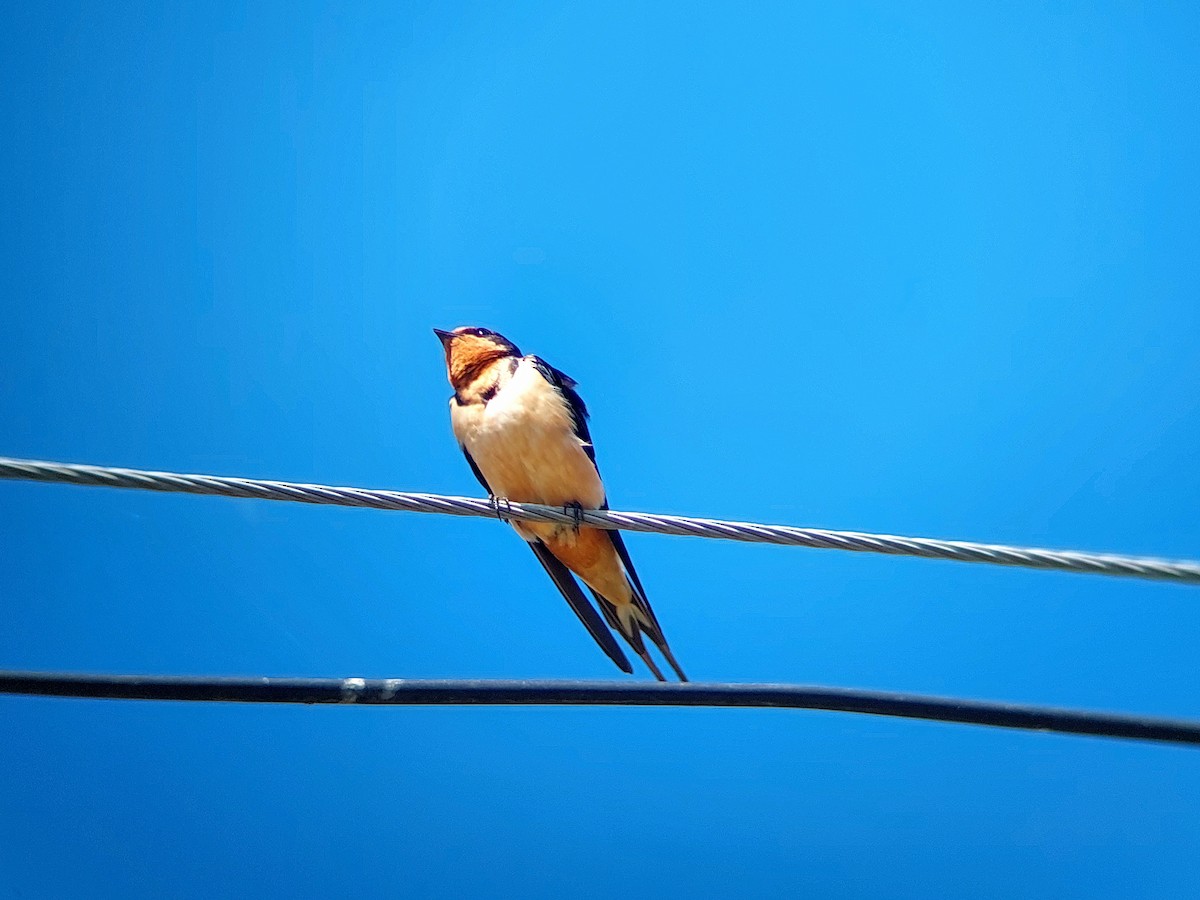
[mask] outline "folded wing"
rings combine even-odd
[[[632,673],[632,666],[599,614],[585,596],[573,575],[549,550],[540,540],[529,544],[537,558],[580,621],[605,653],[623,672]],[[466,448],[459,445],[472,471],[485,490],[492,494],[491,489],[478,466]]]

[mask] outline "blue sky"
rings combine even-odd
[[[1200,15],[1179,5],[788,4],[50,4],[8,8],[0,35],[0,454],[460,494],[479,492],[450,435],[437,326],[489,325],[579,380],[614,508],[1177,557],[1200,556],[1200,218]],[[815,713],[691,710],[270,708],[0,698],[0,897],[505,896],[1180,897],[1200,890],[1200,768],[1188,749]],[[3,482],[0,486],[0,667],[114,672],[479,677],[615,677],[515,535],[495,522]],[[1200,593],[1179,586],[635,534],[628,542],[673,648],[694,679],[808,682],[1198,717]]]

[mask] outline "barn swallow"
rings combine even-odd
[[[433,330],[443,344],[449,381],[455,392],[450,401],[451,428],[475,476],[492,498],[543,504],[568,509],[607,508],[605,490],[598,470],[587,422],[589,414],[573,380],[535,355],[525,356],[508,338],[482,327],[461,327],[451,331]],[[619,531],[571,525],[514,521],[513,527],[529,546],[586,629],[615,664],[629,674],[633,669],[605,622],[618,632],[660,681],[666,680],[646,649],[642,635],[650,639],[683,682],[687,680],[665,640]],[[584,595],[574,575],[588,586],[603,615],[603,621]]]

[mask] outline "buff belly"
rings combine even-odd
[[[510,500],[561,506],[577,503],[586,508],[602,507],[606,496],[598,471],[575,433],[571,412],[563,397],[545,380],[532,364],[522,361],[510,379],[488,403],[460,406],[451,401],[451,417],[455,435],[472,457],[496,497]],[[630,587],[614,548],[604,531],[562,525],[514,522],[513,527],[526,541],[542,540],[554,555],[591,587],[621,606],[629,601]]]
[[[511,500],[561,506],[577,502],[585,507],[599,507],[604,501],[604,490],[598,472],[585,451],[583,442],[575,435],[570,410],[561,394],[543,378],[533,365],[523,360],[509,380],[488,403],[459,406],[451,401],[451,417],[455,435],[474,460],[495,496]],[[530,534],[540,536],[546,527],[553,531],[555,526],[517,525],[527,540]]]

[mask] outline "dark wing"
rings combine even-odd
[[[620,531],[610,530],[607,533],[624,567],[632,586],[634,603],[649,621],[649,626],[643,623],[639,623],[642,631],[652,640],[674,670],[681,681],[689,681],[671,651],[655,615],[649,603],[642,585]],[[639,655],[646,659],[646,654],[637,646],[642,642],[626,636]],[[651,668],[657,675],[657,671],[651,664]]]
[[[627,673],[632,673],[632,666],[599,615],[586,598],[572,575],[560,561],[552,555],[545,545],[538,541],[530,544],[536,556],[581,622],[602,649],[617,666]],[[478,466],[466,448],[459,445],[472,471],[483,487],[491,494],[491,489]]]
[[[541,541],[535,541],[529,545],[576,615],[601,648],[622,671],[632,674],[633,669],[627,658],[617,643],[612,633],[586,598],[571,573],[550,551]]]
[[[595,453],[587,421],[589,415],[584,401],[575,390],[577,384],[572,378],[535,355],[527,358],[544,378],[562,395],[571,412],[575,434],[584,444],[584,450],[595,467],[596,463]],[[647,600],[645,592],[620,532],[608,529],[607,533],[624,567],[633,587],[634,602],[651,624],[642,629],[659,649],[683,682],[688,680],[671,652],[656,618]],[[628,640],[635,651],[644,658],[657,677],[661,676],[646,655],[639,634],[625,635],[618,622],[611,616],[603,598],[596,594],[597,600],[610,623]],[[606,500],[601,508],[609,508]]]
[[[492,495],[491,489],[478,466],[475,462],[473,458],[464,446],[460,444],[460,448],[474,475],[487,492]]]
[[[589,414],[584,401],[574,389],[577,384],[572,378],[535,355],[527,358],[547,381],[558,390],[568,405],[574,425],[574,433],[584,444],[584,452],[595,465],[595,454],[587,422]]]

